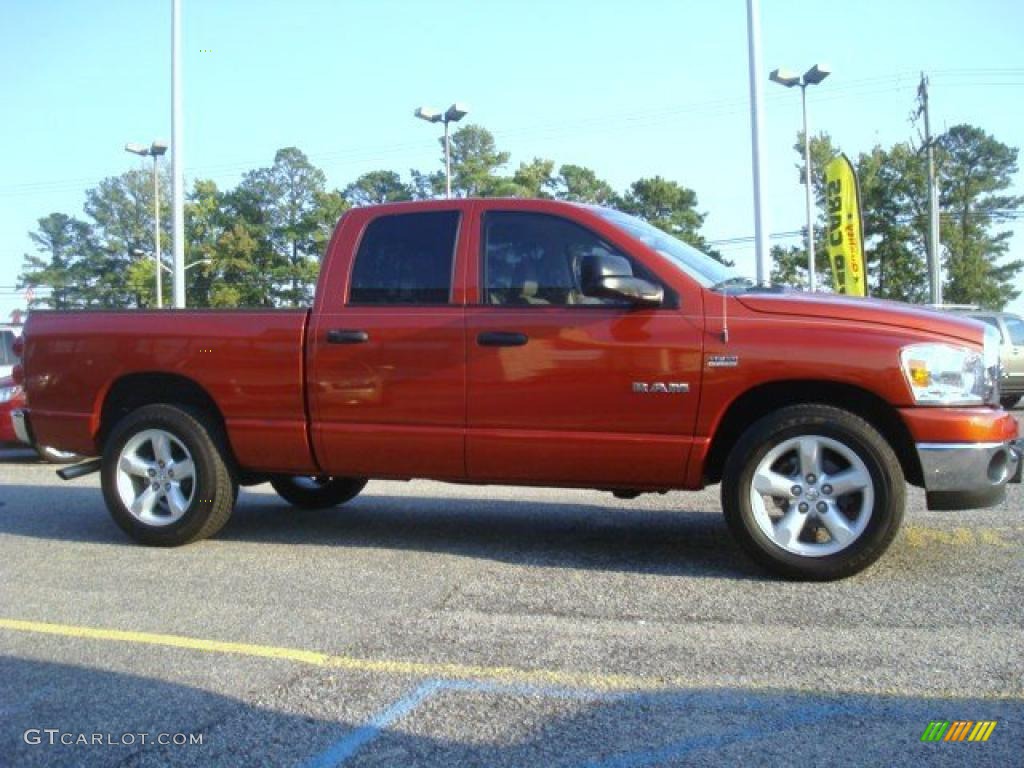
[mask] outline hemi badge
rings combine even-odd
[[[709,355],[707,358],[707,368],[737,367],[738,363],[738,356],[732,355]]]

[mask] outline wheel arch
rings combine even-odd
[[[744,431],[757,420],[783,407],[802,404],[818,404],[842,408],[866,420],[885,438],[898,458],[906,480],[913,485],[921,486],[923,474],[912,436],[895,408],[877,395],[863,388],[839,382],[815,380],[788,380],[766,383],[747,390],[730,404],[720,419],[704,462],[703,477],[705,483],[710,484],[720,481],[727,457]]]
[[[96,441],[101,450],[118,422],[125,416],[143,406],[161,404],[186,406],[210,414],[223,435],[227,435],[226,425],[222,412],[208,392],[194,380],[182,375],[159,372],[126,374],[115,380],[105,394],[100,411],[100,420]],[[225,441],[230,452],[230,441]]]

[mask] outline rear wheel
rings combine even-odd
[[[1001,397],[1000,402],[1003,407],[1008,410],[1013,409],[1020,401],[1024,396],[1020,395],[1008,395]]]
[[[838,579],[857,573],[876,561],[894,539],[903,518],[906,486],[900,465],[890,445],[871,425],[847,411],[818,404],[787,407],[756,422],[742,435],[727,460],[722,483],[722,501],[727,523],[739,542],[756,561],[773,572],[787,577],[820,580]]]
[[[148,545],[177,546],[211,536],[222,528],[230,516],[237,493],[237,485],[228,468],[224,438],[204,414],[172,405],[149,405],[132,412],[116,425],[104,449],[101,478],[106,503],[116,523],[135,540]]]
[[[351,500],[361,492],[368,482],[364,479],[323,476],[301,476],[279,475],[270,479],[271,485],[280,496],[294,506],[306,509],[323,509],[339,505]]]

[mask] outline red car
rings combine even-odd
[[[212,535],[229,520],[238,486],[270,480],[285,500],[314,508],[352,500],[371,478],[427,478],[465,483],[603,488],[622,496],[721,483],[723,509],[732,533],[757,561],[784,575],[828,580],[858,572],[883,554],[902,523],[906,482],[925,487],[930,508],[961,509],[996,504],[1020,475],[1018,424],[999,404],[998,336],[979,322],[890,302],[765,291],[719,263],[640,220],[609,209],[540,200],[464,199],[357,208],[344,214],[327,249],[312,309],[223,311],[32,312],[25,328],[23,370],[31,407],[14,415],[19,434],[65,450],[102,457],[69,473],[101,470],[104,496],[116,523],[141,543],[174,546]]]

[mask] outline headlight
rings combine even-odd
[[[992,404],[998,401],[998,337],[990,352],[990,335],[986,332],[983,352],[964,347],[941,343],[926,343],[905,347],[901,353],[902,368],[916,403],[920,405],[950,406]]]
[[[9,386],[0,387],[0,403],[6,403],[18,396],[22,391],[22,387],[17,385]]]

